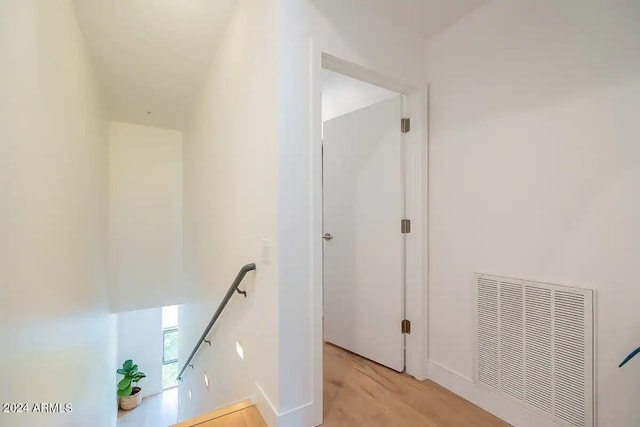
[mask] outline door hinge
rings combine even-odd
[[[409,219],[402,219],[401,222],[401,233],[406,234],[410,233],[411,231],[411,220]]]
[[[409,320],[405,319],[401,321],[401,330],[402,334],[411,334],[411,323]]]
[[[410,118],[402,118],[401,121],[401,132],[404,133],[408,133],[410,130]]]

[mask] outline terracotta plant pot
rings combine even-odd
[[[119,399],[120,408],[124,410],[131,410],[135,408],[140,405],[142,400],[141,391],[141,387],[133,387],[131,396],[121,397]]]

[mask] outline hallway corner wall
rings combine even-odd
[[[115,317],[108,313],[106,273],[107,168],[106,120],[86,48],[70,1],[7,0],[0,3],[0,163],[0,326],[0,377],[0,402],[29,403],[29,413],[0,413],[0,424],[16,427],[86,425],[115,426],[117,405],[115,391]],[[34,413],[33,403],[62,404],[60,413]]]
[[[186,370],[180,393],[180,419],[190,418],[243,399],[256,397],[262,389],[276,405],[279,397],[278,362],[278,303],[277,164],[278,69],[277,60],[277,0],[239,0],[215,52],[189,126],[185,132],[184,153],[184,195],[185,289],[188,299],[180,308],[180,365],[184,363],[241,267],[248,263],[256,263],[257,269],[246,276],[240,287],[248,292],[248,296],[234,295],[211,334],[212,346],[204,345],[196,356],[193,369]],[[244,348],[244,360],[235,353],[237,341]],[[207,388],[203,380],[205,370],[214,387]]]

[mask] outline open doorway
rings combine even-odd
[[[323,70],[323,148],[324,330],[325,341],[374,361],[397,371],[403,371],[405,366],[404,341],[401,324],[405,316],[405,234],[401,224],[405,216],[404,168],[401,125],[403,102],[401,94],[328,70]]]
[[[382,378],[396,378],[401,382],[410,376],[420,380],[425,379],[428,366],[426,359],[427,305],[423,279],[427,274],[427,114],[427,89],[401,82],[372,70],[317,50],[313,67],[315,120],[313,145],[314,230],[318,239],[314,245],[314,332],[315,340],[314,384],[315,420],[339,424],[348,402],[340,402],[339,396],[353,396],[369,373],[379,372]],[[392,390],[381,390],[388,397]]]

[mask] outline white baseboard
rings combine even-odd
[[[312,402],[308,402],[304,404],[286,411],[280,414],[278,427],[314,427],[312,408],[313,408]]]
[[[313,423],[312,419],[313,413],[312,409],[314,405],[310,402],[280,413],[262,387],[256,381],[255,386],[256,391],[254,403],[263,417],[269,427],[313,427]]]
[[[256,389],[254,402],[260,413],[269,427],[278,427],[278,419],[279,417],[278,412],[273,403],[269,397],[259,383],[255,382],[254,384]]]
[[[434,361],[429,361],[429,379],[509,423],[516,427],[555,427],[557,424],[546,418],[521,407],[515,403],[477,385],[473,383],[472,379],[450,369]]]

